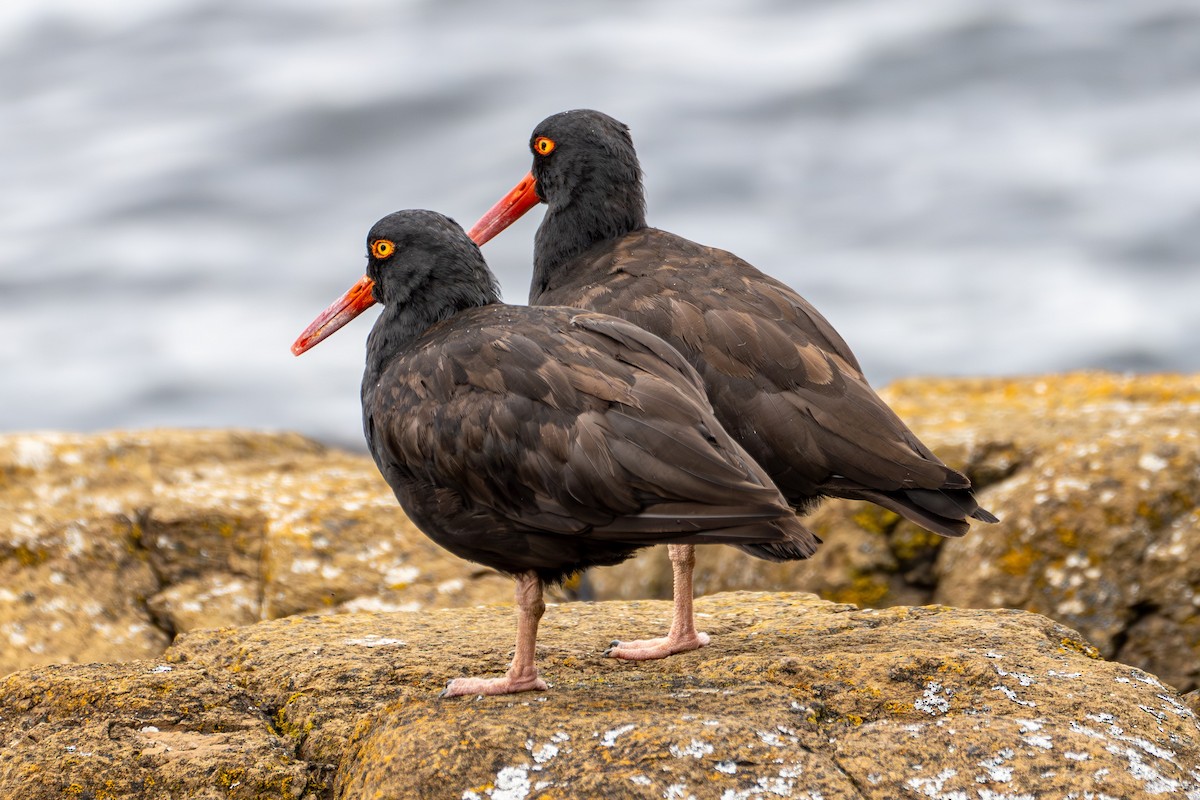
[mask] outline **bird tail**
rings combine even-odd
[[[779,518],[770,524],[785,536],[782,540],[750,544],[735,544],[737,548],[750,555],[767,561],[780,562],[807,559],[815,553],[822,540],[801,524],[798,518],[794,515]]]
[[[972,490],[968,488],[916,489],[904,489],[893,491],[874,490],[859,486],[841,486],[832,488],[830,494],[850,499],[859,499],[873,502],[898,514],[932,532],[949,537],[961,537],[969,530],[968,518],[988,523],[995,523],[999,521],[997,517],[987,510],[980,507]]]

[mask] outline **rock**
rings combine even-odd
[[[304,613],[464,606],[510,599],[510,581],[448,555],[408,524],[368,457],[330,450],[296,435],[164,430],[77,436],[48,434],[0,436],[0,673],[41,663],[154,657],[176,632]],[[875,607],[928,604],[1020,607],[1047,614],[1081,631],[1106,655],[1154,672],[1183,692],[1200,684],[1200,376],[1138,376],[1086,373],[1039,378],[900,381],[883,395],[946,461],[967,470],[1002,523],[976,526],[963,540],[942,540],[870,504],[829,501],[807,521],[826,542],[809,562],[770,564],[722,547],[699,548],[696,578],[700,594],[740,589],[811,590],[831,600]],[[626,565],[588,573],[590,595],[601,600],[670,596],[670,570],[662,548],[647,550]]]
[[[621,663],[600,655],[610,639],[661,633],[671,612],[665,601],[574,603],[549,607],[543,623],[538,656],[552,691],[505,697],[439,699],[437,694],[449,677],[502,672],[512,644],[514,621],[511,607],[296,617],[182,635],[160,661],[38,667],[0,678],[0,796],[125,798],[538,797],[788,797],[803,798],[992,797],[1200,797],[1200,722],[1178,695],[1140,669],[1105,661],[1075,633],[1043,617],[1019,611],[961,610],[939,607],[863,610],[806,595],[736,593],[699,599],[700,624],[714,637],[710,647],[657,662]]]
[[[145,610],[145,599],[157,591],[158,583],[144,557],[129,544],[133,525],[119,514],[78,518],[56,517],[40,525],[26,525],[27,516],[0,510],[0,530],[7,530],[7,539],[0,539],[0,673],[60,659],[66,649],[74,660],[107,661],[155,657],[170,643],[170,636],[152,623]]]
[[[739,589],[806,590],[833,600],[875,607],[936,602],[956,606],[1022,608],[1046,614],[1080,631],[1108,657],[1143,667],[1185,692],[1200,685],[1200,376],[1153,375],[1130,377],[1098,372],[1036,378],[1002,379],[906,380],[880,393],[942,460],[967,472],[980,490],[981,502],[1002,517],[1000,525],[975,525],[963,539],[942,539],[871,504],[829,500],[805,521],[825,542],[807,562],[771,564],[725,548],[698,548],[696,575],[698,593]],[[621,566],[588,574],[598,598],[670,597],[670,569],[664,554],[652,549]]]
[[[38,434],[0,436],[0,674],[38,664],[78,661],[111,661],[158,657],[178,631],[250,622],[299,612],[460,606],[511,598],[511,582],[442,552],[408,521],[368,458],[328,449],[296,435],[224,431],[161,430],[90,435]]]
[[[254,700],[224,676],[218,681],[199,669],[144,660],[115,664],[52,665],[0,678],[0,796],[8,798],[94,798],[98,800],[171,797],[207,798],[244,797],[300,797],[309,783],[310,767],[295,758],[292,743],[273,732]]]
[[[971,408],[973,435],[989,442],[1005,436],[1020,456],[1018,468],[984,494],[988,503],[1001,510],[1002,524],[944,544],[934,569],[939,579],[933,600],[951,605],[1017,607],[1046,614],[1079,631],[1108,657],[1150,670],[1183,692],[1200,686],[1200,376],[1146,376],[1134,378],[1091,374],[974,385],[979,391],[963,401]]]

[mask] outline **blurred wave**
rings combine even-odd
[[[303,2],[11,0],[0,11],[0,86],[6,132],[0,139],[0,376],[0,430],[87,429],[168,425],[286,428],[359,447],[358,382],[369,315],[298,360],[287,349],[300,328],[362,273],[365,230],[383,214],[404,207],[437,208],[467,225],[528,170],[527,134],[543,116],[570,107],[597,107],[631,124],[646,174],[651,224],[736,252],[800,290],[840,328],[877,384],[908,374],[1005,374],[1097,367],[1132,370],[1200,370],[1200,19],[1200,7],[1188,0],[989,0],[811,0],[807,2],[593,2],[513,8],[480,0]],[[511,302],[524,302],[536,212],[484,249]]]

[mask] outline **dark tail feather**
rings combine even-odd
[[[999,522],[999,518],[987,510],[980,507],[973,491],[969,489],[960,489],[950,490],[910,490],[904,493],[916,503],[927,509],[936,511],[948,517],[957,518],[960,513],[967,517],[991,524]],[[946,504],[947,512],[943,513],[939,509],[942,503]],[[958,513],[949,513],[949,509],[956,509]],[[912,496],[920,491],[919,499]]]
[[[969,490],[919,489],[897,491],[912,504],[934,515],[954,520],[964,520],[980,507]]]
[[[765,560],[777,562],[807,559],[815,553],[822,540],[806,528],[794,517],[777,520],[773,525],[784,533],[786,540],[752,544],[738,544],[734,546],[752,556]]]
[[[984,522],[993,523],[999,521],[994,515],[980,507],[972,491],[968,489],[914,489],[885,492],[843,483],[823,486],[829,494],[845,498],[866,500],[875,503],[896,513],[932,532],[949,537],[961,537],[969,530],[968,517]]]
[[[989,511],[980,507],[975,510],[970,516],[975,519],[990,524],[998,523],[1001,520]]]

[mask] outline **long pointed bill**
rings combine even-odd
[[[305,352],[331,335],[375,303],[373,292],[374,283],[369,277],[364,276],[340,298],[333,303],[324,311],[304,330],[291,347],[293,354],[297,356]]]
[[[477,245],[481,246],[505,229],[540,202],[536,189],[534,176],[530,172],[506,195],[482,216],[469,231],[468,235]]]

